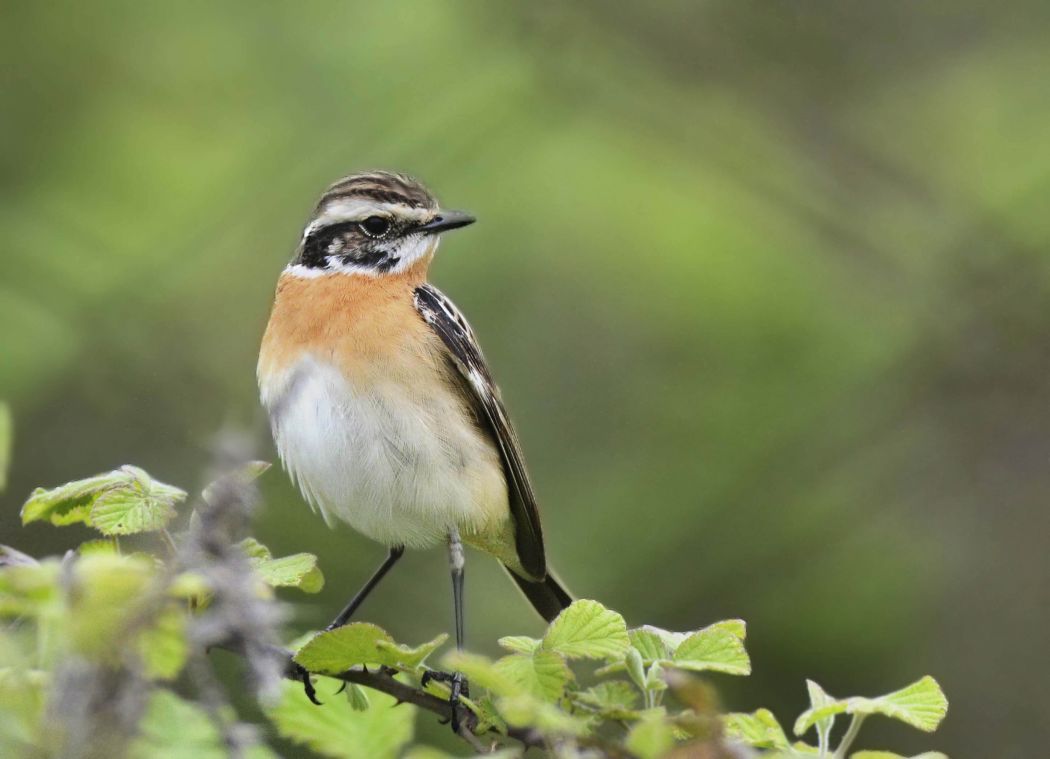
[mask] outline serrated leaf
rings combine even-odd
[[[317,685],[322,706],[315,706],[304,696],[302,684],[286,681],[283,685],[283,696],[278,706],[269,710],[268,715],[281,736],[310,748],[321,755],[338,759],[394,759],[412,739],[417,708],[407,704],[397,706],[395,699],[378,691],[369,692],[370,708],[363,711],[354,711],[346,699],[335,697],[334,693],[341,684],[335,681],[320,680]]]
[[[655,661],[669,659],[674,650],[668,641],[670,632],[649,625],[633,629],[628,632],[630,643],[639,653],[646,665]]]
[[[545,734],[581,736],[588,732],[588,726],[586,721],[568,714],[554,705],[528,695],[501,698],[497,703],[497,708],[508,724],[517,727],[533,727]]]
[[[577,693],[574,697],[578,703],[597,709],[602,715],[608,718],[616,718],[634,711],[637,705],[639,696],[638,691],[627,682],[618,680],[602,682],[587,690]]]
[[[36,521],[47,521],[56,526],[61,526],[88,521],[91,507],[96,499],[102,492],[127,480],[129,475],[119,470],[109,473],[67,483],[52,489],[36,488],[22,507],[21,516],[23,525]]]
[[[705,628],[705,630],[722,630],[730,633],[737,637],[742,641],[746,640],[746,622],[741,619],[730,619],[720,621],[712,624]]]
[[[4,402],[0,402],[0,494],[6,489],[8,473],[10,466],[13,435],[13,423],[9,406]]]
[[[722,716],[723,723],[726,735],[756,748],[787,750],[790,745],[787,737],[775,716],[768,709],[759,709],[751,713],[732,713]]]
[[[318,565],[317,557],[309,553],[299,553],[279,558],[249,558],[250,564],[270,587],[295,587],[307,593],[317,593],[324,587],[324,577]]]
[[[387,632],[375,625],[367,623],[352,623],[333,630],[317,634],[295,654],[294,660],[311,673],[329,675],[338,675],[357,665],[382,663],[387,655],[377,645],[379,641],[395,643]]]
[[[388,657],[384,663],[390,666],[412,670],[421,666],[427,657],[447,641],[449,635],[442,633],[430,641],[414,647],[401,644],[391,643],[381,640],[377,642],[377,647]]]
[[[538,651],[534,654],[511,654],[496,661],[493,666],[497,672],[515,685],[523,692],[541,699],[552,702],[560,698],[566,686],[572,680],[572,674],[563,658],[551,652]]]
[[[498,644],[506,650],[517,653],[530,654],[537,650],[543,641],[525,636],[508,636],[499,639]]]
[[[633,725],[626,738],[626,748],[643,759],[656,759],[669,751],[675,745],[675,737],[673,727],[660,717],[651,717],[640,721]]]
[[[120,482],[98,494],[91,507],[88,522],[106,536],[127,535],[163,529],[175,515],[175,504],[185,499],[187,494],[182,490],[152,479],[144,470],[130,466],[123,466],[120,471],[127,475]]]
[[[672,662],[673,666],[694,671],[713,671],[737,675],[746,675],[751,673],[750,660],[744,646],[742,639],[732,632],[715,625],[696,632],[685,639],[676,649]]]
[[[938,683],[931,676],[926,676],[898,691],[875,698],[855,697],[832,701],[821,707],[807,709],[797,720],[794,727],[795,734],[801,736],[812,726],[827,717],[840,713],[867,715],[880,714],[903,722],[926,732],[934,731],[947,712],[948,702]]]
[[[822,756],[830,752],[830,735],[835,719],[834,715],[830,715],[815,722],[818,736],[818,749]],[[811,706],[818,709],[834,701],[833,697],[827,694],[820,685],[813,681],[807,679],[806,684]]]
[[[572,659],[577,658],[594,659],[615,658],[623,655],[630,645],[626,627],[623,617],[594,600],[578,600],[562,611],[549,627],[542,641],[542,648]]]

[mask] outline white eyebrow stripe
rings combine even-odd
[[[317,230],[333,224],[360,221],[373,215],[381,215],[423,222],[433,215],[434,211],[423,208],[416,208],[400,203],[381,202],[364,198],[338,198],[328,202],[320,212],[306,227],[303,233],[304,240]]]

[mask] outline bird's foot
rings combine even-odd
[[[461,702],[462,697],[469,698],[469,682],[462,673],[457,672],[451,673],[433,670],[426,670],[421,679],[421,684],[424,688],[431,681],[447,683],[450,688],[450,695],[448,700],[451,710],[449,721],[453,731],[458,734],[462,728],[466,709]]]
[[[323,704],[317,699],[316,690],[312,682],[310,673],[306,669],[296,662],[292,661],[289,665],[288,672],[290,677],[300,681],[303,685],[305,694],[312,703],[319,706]]]

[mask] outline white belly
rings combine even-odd
[[[367,536],[384,544],[425,547],[445,539],[453,525],[468,534],[494,530],[509,517],[505,481],[496,451],[467,418],[461,401],[445,386],[425,396],[419,389],[392,378],[369,381],[367,389],[355,388],[334,367],[307,357],[281,376],[261,379],[262,400],[269,413],[279,456],[309,502],[320,511],[328,524],[342,520]]]

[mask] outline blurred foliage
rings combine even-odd
[[[1035,756],[1050,739],[1038,705],[1050,697],[1041,631],[1049,626],[1050,345],[1045,338],[1050,286],[1048,188],[1050,184],[1049,6],[1045,3],[728,1],[608,4],[589,0],[500,4],[474,2],[139,4],[107,0],[10,5],[1,24],[0,217],[5,243],[0,290],[0,396],[9,401],[17,438],[7,492],[0,499],[0,535],[9,536],[30,488],[135,461],[167,481],[195,482],[218,425],[250,429],[269,446],[257,408],[253,363],[274,282],[320,189],[355,168],[388,167],[421,175],[447,203],[476,212],[480,224],[446,241],[433,276],[473,321],[517,423],[543,507],[550,557],[573,591],[671,629],[699,618],[746,617],[757,631],[749,643],[757,674],[725,696],[742,709],[763,693],[778,714],[806,707],[795,684],[808,674],[849,691],[890,690],[916,671],[934,671],[957,702],[942,745],[962,755]],[[330,581],[300,622],[319,626],[378,562],[383,551],[347,530],[328,531],[277,472],[268,473],[259,537],[279,554],[319,554]],[[442,555],[409,555],[364,612],[400,636],[424,639],[450,627]],[[475,560],[468,571],[468,630],[480,642],[536,625],[497,569]],[[34,554],[55,553],[64,543],[41,527],[19,545]],[[837,652],[813,671],[814,650]]]

